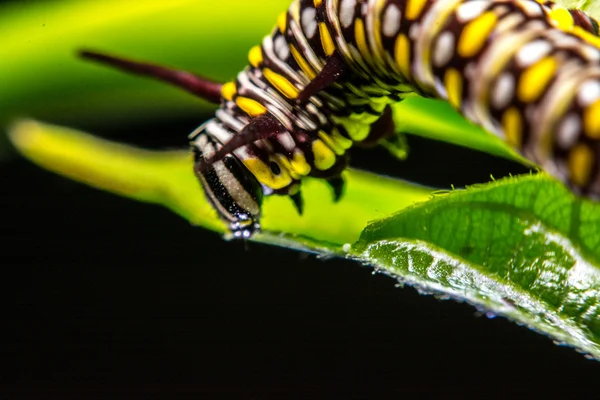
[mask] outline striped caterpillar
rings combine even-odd
[[[385,143],[394,147],[394,126],[389,105],[410,93],[445,100],[471,122],[504,139],[519,152],[571,188],[575,193],[594,198],[600,197],[600,41],[597,22],[579,10],[569,10],[544,0],[296,0],[279,18],[273,32],[249,51],[249,65],[231,82],[223,84],[186,72],[86,51],[80,55],[132,72],[164,80],[220,105],[214,118],[203,124],[190,135],[195,171],[206,195],[235,237],[247,238],[258,231],[262,197],[270,194],[289,195],[301,214],[300,180],[305,176],[321,177],[331,185],[336,200],[343,194],[341,174],[347,163],[346,151],[354,145]]]

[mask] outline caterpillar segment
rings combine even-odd
[[[344,184],[340,174],[347,166],[347,151],[354,145],[371,146],[378,143],[394,150],[395,130],[389,105],[412,93],[446,101],[471,122],[500,137],[524,155],[571,188],[575,193],[596,199],[600,197],[600,47],[597,21],[578,10],[569,10],[549,1],[521,0],[296,0],[280,15],[271,34],[248,52],[249,64],[233,81],[221,84],[190,73],[86,51],[83,57],[174,84],[220,106],[213,117],[190,135],[195,172],[215,210],[228,225],[234,237],[247,238],[260,230],[260,212],[263,195],[289,195],[300,214],[304,208],[299,185],[305,176],[324,178],[331,186],[336,200],[342,196]]]

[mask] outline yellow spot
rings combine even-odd
[[[288,171],[291,177],[296,180],[300,179],[300,175],[294,170],[290,162],[287,157],[282,154],[276,154],[275,156],[277,161],[276,161],[279,165],[284,167],[286,171]]]
[[[410,72],[410,43],[408,39],[404,34],[400,34],[397,39],[395,45],[395,58],[399,68],[404,78],[409,79],[411,75]]]
[[[278,16],[277,21],[277,25],[281,33],[284,33],[286,29],[287,25],[287,12],[283,12]]]
[[[367,138],[370,132],[370,125],[360,122],[354,121],[348,117],[344,117],[340,118],[333,116],[331,117],[333,122],[337,124],[342,126],[346,131],[348,135],[354,142],[358,142],[362,141]]]
[[[385,52],[382,41],[381,36],[381,22],[380,18],[375,18],[373,30],[373,34],[375,42],[376,49],[375,54],[379,53],[381,54]]]
[[[327,170],[333,166],[336,160],[336,156],[332,150],[321,140],[317,139],[312,144],[312,149],[314,157],[314,163],[317,169],[322,170]]]
[[[293,155],[293,159],[289,162],[297,174],[304,176],[309,174],[311,170],[311,166],[307,162],[303,152],[300,150],[295,150]]]
[[[325,23],[320,21],[319,25],[320,37],[322,46],[325,53],[328,56],[332,55],[335,50],[335,45]]]
[[[519,80],[518,91],[518,96],[521,101],[526,102],[530,102],[534,101],[538,98],[554,75],[556,70],[557,64],[556,60],[552,57],[545,57],[526,69],[522,74]]]
[[[293,195],[297,194],[300,190],[300,185],[298,184],[293,184],[295,185],[291,185],[288,189],[288,193],[289,195]]]
[[[461,34],[458,43],[457,50],[461,57],[471,57],[477,54],[482,48],[496,24],[497,20],[496,14],[492,11],[489,11],[484,13],[466,25]]]
[[[298,96],[299,90],[291,82],[281,75],[276,73],[270,69],[266,68],[262,70],[266,79],[281,93],[286,97],[290,99],[294,99]]]
[[[343,148],[339,147],[335,141],[328,135],[324,132],[319,130],[318,134],[319,138],[330,148],[338,155],[342,155],[345,152]]]
[[[569,176],[571,181],[575,186],[582,187],[587,185],[591,176],[592,169],[594,161],[594,155],[592,150],[585,144],[577,144],[570,152],[568,158],[568,162]]]
[[[256,178],[258,181],[273,189],[280,189],[288,185],[293,181],[286,169],[282,168],[280,175],[274,175],[271,170],[269,165],[266,164],[257,158],[248,158],[241,161]]]
[[[568,10],[564,8],[560,7],[555,7],[550,11],[549,16],[555,23],[558,28],[566,31],[570,31],[574,25],[574,21],[572,16]]]
[[[235,101],[236,105],[239,107],[250,116],[254,117],[266,113],[266,108],[255,100],[246,97],[238,96]]]
[[[517,108],[511,107],[503,114],[502,121],[502,125],[507,143],[514,148],[519,149],[522,143],[522,136],[523,124],[522,120],[521,115]]]
[[[462,99],[462,93],[463,85],[462,78],[459,72],[455,68],[451,68],[446,71],[444,78],[444,82],[447,92],[449,102],[454,108],[458,109],[461,107]]]
[[[362,19],[356,19],[355,24],[355,40],[359,51],[364,58],[369,62],[373,64],[370,52],[367,43],[365,35],[364,25]]]
[[[257,69],[262,62],[263,60],[262,50],[260,45],[255,45],[249,52],[248,57],[250,64]]]
[[[314,0],[313,3],[315,8],[319,7],[322,3],[322,0]]]
[[[600,139],[600,100],[596,100],[596,101],[584,110],[584,131],[587,136],[593,139]]]
[[[427,0],[409,0],[406,9],[406,19],[409,20],[414,20],[418,18],[425,5],[427,2]]]
[[[221,93],[223,98],[227,100],[231,101],[236,92],[236,86],[234,82],[228,82],[223,85],[221,89]]]
[[[593,34],[579,26],[574,26],[572,29],[572,33],[585,40],[589,43],[595,46],[600,47],[600,37]]]
[[[311,80],[315,78],[316,77],[316,73],[308,63],[302,56],[294,46],[290,44],[290,51],[294,59],[298,65],[302,70]]]
[[[339,131],[337,131],[339,130],[334,128],[332,131],[332,138],[337,144],[337,145],[345,150],[350,148],[353,144],[352,140],[349,139],[341,135]]]

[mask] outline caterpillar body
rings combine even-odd
[[[163,79],[220,105],[214,117],[189,135],[195,162],[194,169],[209,200],[235,237],[247,238],[259,230],[262,195],[289,195],[301,213],[300,180],[306,176],[321,177],[331,184],[338,199],[344,186],[340,175],[347,163],[346,151],[355,144],[364,145],[385,142],[394,147],[394,127],[389,106],[409,93],[446,100],[467,119],[501,138],[579,194],[594,198],[600,197],[600,44],[597,21],[580,11],[566,9],[548,1],[524,0],[296,0],[278,19],[275,30],[249,52],[249,65],[231,82],[220,84],[189,73],[87,51],[81,55],[133,72]]]

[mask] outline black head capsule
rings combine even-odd
[[[263,190],[261,185],[254,176],[233,153],[225,155],[221,160],[210,163],[205,162],[217,149],[217,143],[205,133],[201,133],[191,142],[194,155],[194,171],[201,183],[207,198],[216,210],[221,218],[227,223],[230,230],[235,238],[249,238],[255,233],[260,232],[260,212],[263,194]]]

